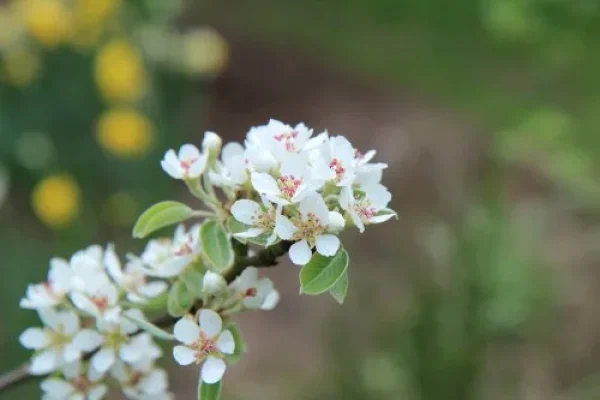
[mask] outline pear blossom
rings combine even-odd
[[[147,334],[140,334],[134,337],[130,336],[138,330],[137,326],[127,319],[122,317],[118,323],[110,323],[103,321],[99,321],[97,325],[98,330],[88,329],[82,329],[74,338],[74,344],[83,351],[89,352],[99,349],[92,357],[90,361],[93,368],[99,372],[104,373],[110,369],[115,363],[118,357],[122,360],[128,363],[134,363],[140,361],[147,350],[148,338]],[[141,311],[137,309],[131,309],[126,312],[138,318],[143,319]]]
[[[307,196],[317,190],[322,186],[322,182],[313,179],[309,166],[307,157],[302,155],[290,155],[281,165],[280,175],[276,178],[266,173],[255,172],[251,174],[251,181],[254,188],[259,194],[272,202],[283,206],[299,202]]]
[[[198,258],[200,254],[199,229],[198,225],[192,226],[187,233],[183,225],[179,225],[176,229],[173,239],[159,239],[149,241],[144,251],[141,256],[141,261],[143,265],[140,269],[147,275],[156,277],[165,278],[176,276],[181,273],[184,269]],[[135,261],[139,259],[134,256],[129,254],[129,261]]]
[[[95,245],[76,252],[70,259],[70,263],[73,274],[71,281],[73,291],[81,291],[90,293],[100,290],[101,288],[111,284],[111,282],[106,272],[103,262],[103,250],[101,246]]]
[[[293,263],[299,265],[304,265],[308,263],[312,256],[312,249],[316,247],[317,252],[325,256],[334,256],[340,247],[340,241],[338,237],[330,233],[329,211],[321,195],[315,194],[303,200],[299,205],[299,215],[290,219],[283,215],[277,215],[276,228],[278,236],[284,240],[291,240],[296,242],[290,247],[289,254],[290,258]]]
[[[206,384],[213,384],[220,381],[226,369],[226,364],[223,358],[225,354],[233,354],[235,347],[235,342],[232,333],[228,330],[223,330],[222,318],[214,311],[207,309],[202,309],[198,314],[199,326],[193,319],[185,317],[179,320],[174,327],[174,335],[176,339],[184,344],[173,347],[173,356],[180,365],[188,365],[192,363],[202,364],[200,377]]]
[[[72,292],[70,295],[71,300],[78,309],[93,316],[99,321],[110,321],[114,322],[118,320],[121,310],[119,303],[119,294],[117,289],[112,283],[105,283],[104,285],[83,291]],[[94,281],[92,276],[89,281]]]
[[[29,370],[32,375],[41,375],[49,373],[64,365],[66,363],[70,363],[80,358],[81,352],[79,348],[72,343],[73,337],[80,331],[80,323],[79,318],[76,313],[69,311],[58,312],[53,309],[45,309],[38,310],[39,317],[44,324],[44,328],[28,328],[20,335],[19,340],[23,347],[37,351],[32,358]]]
[[[353,192],[352,188],[347,187],[343,188],[340,194],[340,205],[350,216],[353,222],[362,234],[365,229],[365,225],[384,222],[397,215],[392,211],[381,214],[380,212],[385,210],[391,199],[391,195],[387,189],[381,184],[373,184],[360,189],[364,192],[364,197],[358,194]]]
[[[238,143],[230,143],[223,147],[221,158],[222,162],[219,172],[210,171],[209,176],[212,182],[219,186],[237,188],[245,184],[249,178],[246,162],[245,149]]]
[[[63,378],[54,377],[44,380],[41,384],[41,388],[44,393],[42,400],[99,400],[105,397],[108,391],[108,387],[103,381],[103,374],[99,372],[89,365],[86,372],[83,364],[78,361],[64,366],[62,372]]]
[[[176,179],[192,179],[197,178],[203,174],[207,166],[207,156],[199,151],[198,148],[190,144],[184,144],[180,149],[177,155],[173,149],[167,151],[161,163],[163,170],[173,178]]]
[[[320,147],[319,151],[313,153],[313,174],[317,177],[327,182],[332,182],[341,187],[351,185],[354,181],[356,177],[355,166],[355,149],[345,137],[341,136],[330,137],[330,140]]]
[[[210,131],[206,131],[202,143],[202,149],[204,153],[208,155],[212,159],[218,155],[221,150],[222,144],[222,140],[220,136],[215,133]]]
[[[244,232],[236,233],[234,236],[241,238],[254,238],[264,234],[268,235],[266,242],[266,246],[272,245],[277,239],[277,235],[275,231],[275,227],[276,215],[281,213],[281,207],[277,208],[263,196],[262,205],[252,200],[242,199],[235,202],[231,208],[231,214],[240,222],[252,227]]]
[[[66,295],[71,288],[71,282],[73,274],[68,261],[58,258],[54,258],[50,260],[50,267],[47,282],[28,286],[26,293],[26,297],[22,298],[19,304],[21,308],[30,309],[38,309],[54,307],[62,303],[65,299]]]
[[[167,282],[161,281],[148,282],[146,275],[143,268],[143,265],[139,259],[130,260],[123,269],[120,261],[116,253],[113,245],[109,245],[106,250],[104,256],[104,263],[109,274],[115,283],[126,292],[126,296],[129,301],[136,303],[143,304],[165,292],[168,286]]]
[[[237,296],[242,298],[243,305],[249,309],[254,309],[271,310],[277,305],[280,296],[273,283],[269,278],[263,278],[259,279],[258,274],[258,269],[254,267],[248,267],[230,284],[230,288]]]
[[[119,382],[122,393],[129,399],[138,400],[143,400],[150,399],[157,400],[162,399],[166,400],[172,398],[172,394],[168,393],[168,382],[166,370],[154,367],[153,363],[148,363],[138,368],[127,365],[119,360],[113,367],[110,372],[113,377]]]

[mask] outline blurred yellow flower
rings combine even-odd
[[[126,40],[117,39],[106,44],[99,52],[96,57],[95,64],[95,77],[96,83],[102,95],[107,101],[120,102],[134,102],[140,99],[143,93],[145,78],[145,72],[142,58],[135,48]]]
[[[37,184],[32,193],[32,206],[36,215],[42,222],[51,227],[56,228],[61,228],[67,226],[75,217],[79,211],[80,199],[80,191],[78,186],[74,179],[68,175],[64,174],[57,174],[48,177]]]
[[[70,30],[70,24],[69,11],[65,6],[61,0],[21,0],[21,11],[23,20],[26,28],[30,35],[47,47],[54,47],[62,42],[68,37]]]
[[[20,48],[12,48],[3,54],[2,63],[2,70],[4,78],[10,83],[16,86],[26,86],[32,82],[38,76],[41,65],[41,59],[37,53],[27,48],[22,47]]]
[[[73,9],[73,33],[71,41],[77,47],[89,48],[96,45],[111,19],[118,11],[121,5],[121,0],[76,0]]]
[[[221,71],[227,64],[229,55],[228,44],[217,32],[211,29],[198,29],[182,36],[181,41],[182,54],[181,55],[181,65],[183,70],[189,74],[200,75],[214,75]]]
[[[147,152],[152,143],[153,137],[152,126],[149,120],[142,114],[130,108],[120,108],[118,109],[108,110],[101,115],[97,123],[97,139],[102,148],[111,153],[122,158],[128,158],[142,155]]]
[[[4,6],[0,6],[0,50],[9,47],[19,40],[23,32],[23,28],[21,22],[11,7]]]

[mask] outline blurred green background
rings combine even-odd
[[[384,181],[394,193],[393,205],[401,220],[368,229],[363,236],[348,231],[344,240],[352,256],[350,297],[341,309],[329,299],[298,297],[294,268],[286,265],[269,272],[285,296],[274,313],[244,315],[241,323],[250,351],[225,377],[226,399],[429,399],[600,399],[600,269],[600,177],[600,52],[600,0],[303,0],[236,0],[173,2],[154,0],[17,0],[0,2],[0,247],[6,279],[0,285],[0,368],[8,369],[28,357],[17,345],[18,333],[35,321],[35,314],[16,308],[28,282],[44,280],[49,256],[64,256],[89,243],[116,242],[122,252],[139,249],[142,244],[129,240],[129,228],[139,212],[156,200],[187,198],[159,169],[163,150],[189,140],[198,144],[205,129],[214,130],[229,140],[241,140],[248,127],[276,118],[346,135],[361,148],[378,148],[378,160],[390,163]],[[195,391],[196,375],[173,367],[172,385],[178,398],[187,399]],[[38,396],[36,387],[20,389],[6,396]]]

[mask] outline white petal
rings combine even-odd
[[[261,228],[251,228],[247,230],[247,231],[234,234],[235,237],[242,238],[254,238],[260,235],[265,232],[265,229]]]
[[[322,196],[317,194],[315,194],[305,198],[299,205],[299,209],[304,218],[310,213],[314,214],[320,221],[323,226],[328,224],[329,215],[329,211],[325,202]]]
[[[38,314],[41,320],[45,326],[49,327],[53,330],[57,330],[60,324],[60,320],[59,315],[54,309],[46,308],[38,310]]]
[[[140,360],[143,355],[144,349],[134,343],[123,345],[119,348],[119,357],[124,361],[130,363],[134,363]]]
[[[81,375],[82,363],[78,361],[66,364],[62,367],[62,372],[65,377],[67,380],[71,380],[80,376]]]
[[[80,325],[79,317],[75,312],[71,311],[67,311],[59,313],[59,319],[62,326],[63,332],[69,335],[71,335],[79,331]]]
[[[190,345],[199,339],[200,335],[200,329],[196,323],[192,320],[188,318],[182,318],[174,325],[174,335],[177,340],[185,344]]]
[[[84,394],[80,393],[75,393],[71,395],[70,395],[67,400],[86,400],[86,398]],[[54,400],[58,400],[56,399],[51,399]],[[59,399],[62,400],[64,399]]]
[[[43,381],[40,385],[41,390],[49,394],[54,398],[67,398],[70,394],[74,392],[73,386],[64,380],[56,378],[51,378]]]
[[[81,350],[73,343],[69,343],[64,346],[63,351],[63,356],[64,360],[66,363],[70,363],[78,360],[81,356]]]
[[[282,215],[277,215],[276,218],[275,230],[277,234],[281,239],[286,240],[291,240],[294,235],[298,229],[288,218]]]
[[[58,258],[53,258],[50,262],[50,269],[48,277],[51,286],[53,290],[58,292],[63,293],[67,292],[70,288],[70,283],[73,273],[68,262],[65,260]]]
[[[343,187],[341,190],[339,198],[339,202],[341,207],[345,210],[349,210],[351,206],[353,203],[353,192],[351,188],[349,187]]]
[[[51,338],[43,329],[39,328],[28,328],[20,335],[19,340],[22,346],[28,349],[38,350],[44,348],[48,347],[51,343]]]
[[[391,200],[392,197],[391,194],[386,187],[380,184],[374,184],[364,188],[365,193],[367,197],[371,202],[374,208],[379,209],[386,207]]]
[[[312,253],[310,248],[306,240],[302,240],[295,243],[290,247],[289,254],[291,260],[294,264],[299,265],[304,265],[308,263],[312,257]]]
[[[113,365],[116,360],[116,355],[114,349],[110,348],[104,347],[97,353],[92,357],[91,362],[92,366],[99,372],[103,373],[107,371]]]
[[[363,222],[356,212],[355,213],[352,209],[350,212],[350,214],[351,218],[356,227],[358,228],[361,233],[363,233],[365,229],[364,223]]]
[[[107,386],[103,384],[99,384],[88,391],[87,396],[87,400],[99,400],[103,398],[107,394],[108,390]]]
[[[142,286],[138,288],[138,293],[147,298],[153,298],[158,296],[164,292],[168,286],[166,282],[160,281],[155,281]]]
[[[186,161],[188,161],[199,158],[201,154],[199,150],[196,146],[189,144],[185,144],[180,147],[179,154],[178,153],[179,160]]]
[[[185,346],[175,346],[173,349],[173,356],[177,363],[181,365],[188,365],[196,361],[195,351]]]
[[[387,214],[376,216],[372,216],[374,217],[369,218],[369,222],[376,224],[378,223],[382,223],[396,216],[395,214],[389,213],[391,214]]]
[[[221,156],[224,163],[227,165],[232,158],[239,155],[244,154],[244,149],[242,145],[238,143],[234,142],[230,142],[223,147]]]
[[[216,347],[224,354],[233,354],[235,347],[235,341],[232,334],[229,330],[225,330],[220,334],[218,339],[216,343]]]
[[[218,313],[214,311],[207,309],[202,309],[199,314],[200,330],[204,332],[210,339],[216,336],[221,332],[222,328],[222,320]]]
[[[179,165],[179,161],[176,154],[174,150],[171,149],[165,154],[164,159],[160,162],[163,169],[167,174],[176,179],[182,179],[182,174]]]
[[[240,290],[245,292],[248,289],[256,286],[258,282],[258,269],[255,267],[247,267],[240,275],[237,280],[240,286]]]
[[[253,186],[255,190],[261,194],[264,194],[274,196],[279,195],[280,191],[276,181],[271,175],[264,173],[252,173],[251,177],[251,181]]]
[[[116,253],[112,244],[109,244],[104,254],[104,263],[108,272],[111,276],[117,282],[122,279],[123,273],[121,263]]]
[[[29,367],[31,375],[44,375],[49,373],[55,370],[58,366],[59,360],[59,356],[56,350],[52,349],[48,349],[32,357],[30,367]]]
[[[255,226],[255,220],[261,209],[260,205],[252,200],[243,199],[235,202],[231,208],[231,212],[234,217],[239,221],[247,225]]]
[[[207,159],[205,155],[201,155],[196,161],[192,163],[187,173],[188,177],[192,178],[196,178],[200,176],[205,171],[207,163]]]
[[[272,291],[268,293],[261,307],[262,310],[270,310],[274,309],[279,302],[280,298],[280,294],[277,290],[273,289]]]
[[[226,365],[223,360],[215,357],[209,356],[203,364],[201,372],[201,377],[204,382],[208,384],[213,384],[220,381],[226,369]]]
[[[330,257],[336,254],[340,246],[340,241],[338,237],[334,235],[330,234],[325,234],[317,236],[316,241],[316,246],[317,250],[320,254],[325,256]]]
[[[94,330],[90,329],[84,329],[76,334],[73,340],[74,345],[81,350],[86,352],[90,352],[98,348],[104,341],[104,337]]]

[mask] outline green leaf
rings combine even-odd
[[[337,253],[332,257],[325,257],[318,253],[315,253],[309,263],[302,267],[300,274],[301,293],[312,295],[317,295],[325,292],[331,288],[342,276],[348,267],[349,262],[346,250],[340,247]]]
[[[165,201],[156,204],[147,209],[138,219],[133,229],[133,238],[144,238],[158,229],[184,221],[191,217],[193,213],[192,209],[186,205],[175,201]]]
[[[193,299],[186,286],[182,281],[176,281],[171,288],[167,302],[167,310],[170,315],[174,317],[179,317],[185,315],[191,306]]]
[[[200,379],[198,390],[198,400],[216,400],[220,399],[222,384],[222,380],[214,384],[208,384],[204,382]]]
[[[146,320],[124,313],[124,317],[135,324],[140,328],[149,333],[153,336],[159,339],[168,340],[173,340],[175,339],[173,335],[163,330],[157,326]]]
[[[232,245],[228,235],[223,225],[217,221],[213,220],[204,221],[200,231],[200,237],[204,256],[205,256],[209,264],[218,272],[220,272],[232,266],[234,262],[234,253]]]
[[[197,268],[188,267],[181,276],[181,280],[185,285],[189,293],[196,298],[201,298],[203,294],[203,283],[204,273]]]
[[[246,352],[246,345],[242,337],[237,324],[232,322],[225,325],[224,330],[229,330],[233,337],[235,345],[234,353],[230,355],[224,355],[229,365],[233,365],[241,358],[242,354]]]
[[[347,293],[348,285],[349,281],[348,280],[348,271],[346,270],[338,280],[329,290],[329,291],[332,296],[339,304],[343,304]]]

